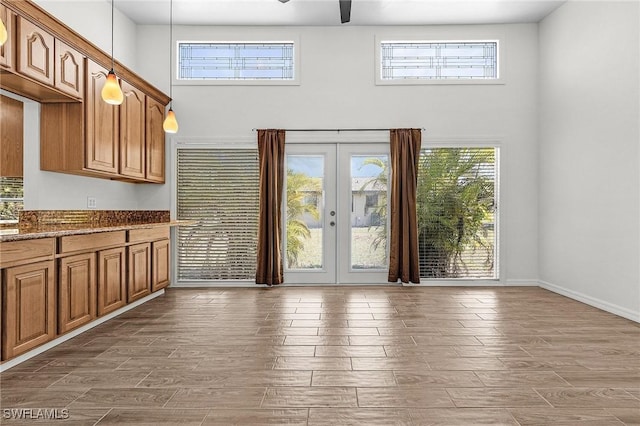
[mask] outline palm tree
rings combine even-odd
[[[320,193],[319,183],[306,174],[287,169],[287,213],[286,233],[287,237],[286,246],[286,255],[289,268],[295,268],[298,264],[298,259],[299,255],[304,249],[304,241],[311,237],[311,233],[307,225],[304,221],[304,216],[307,215],[318,221],[319,217],[319,213],[316,206],[305,201],[305,196],[310,193],[315,194]]]

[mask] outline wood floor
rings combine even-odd
[[[48,424],[83,424],[304,425],[479,425],[607,425],[640,424],[640,325],[538,288],[314,287],[285,287],[281,288],[168,290],[166,294],[0,375],[2,424],[20,424],[7,418],[9,408],[54,409],[70,417],[65,421],[41,421]],[[34,420],[24,420],[23,424],[35,425]]]

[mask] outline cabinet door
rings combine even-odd
[[[160,240],[152,243],[152,291],[154,292],[167,286],[170,281],[170,249],[169,240]]]
[[[3,271],[4,277],[3,296],[4,302],[3,311],[3,326],[2,359],[5,360],[21,354],[54,338],[56,333],[55,312],[55,274],[53,261],[45,261],[16,267],[8,268]]]
[[[119,154],[118,143],[119,127],[118,106],[108,104],[102,100],[101,93],[108,71],[102,67],[91,61],[87,61],[87,83],[85,100],[86,110],[86,168],[94,170],[117,174],[119,167]]]
[[[133,245],[128,248],[128,294],[127,301],[131,302],[150,294],[151,282],[151,243],[144,243],[142,244]]]
[[[17,27],[18,71],[24,75],[54,87],[54,37],[26,19],[19,16],[17,18]]]
[[[0,96],[0,138],[1,142],[0,159],[0,176],[5,177],[23,177],[23,161],[24,109],[24,104],[20,101],[1,95]]]
[[[15,36],[14,23],[15,15],[4,6],[0,4],[0,17],[6,28],[8,36],[7,42],[0,46],[0,66],[5,68],[12,69],[14,68],[14,62],[13,49]]]
[[[126,176],[144,179],[145,175],[145,94],[124,81],[121,81],[124,96],[124,100],[120,108],[120,174]]]
[[[98,317],[107,314],[125,305],[126,303],[126,286],[125,263],[125,249],[123,247],[98,252],[98,307],[97,305]]]
[[[55,39],[55,88],[56,88],[70,95],[78,98],[82,98],[84,93],[84,56],[74,49],[59,40]]]
[[[61,334],[85,324],[96,318],[96,279],[95,252],[62,258],[59,262],[58,303],[58,333]]]
[[[146,144],[147,152],[146,179],[155,182],[164,183],[165,179],[165,134],[162,126],[164,119],[165,106],[151,98],[147,96],[146,123]]]

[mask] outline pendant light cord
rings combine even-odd
[[[169,107],[172,109],[172,102],[173,98],[172,93],[172,74],[173,58],[172,60],[173,52],[173,0],[170,0],[170,56],[169,60],[170,64],[169,68],[170,72],[169,77],[170,75],[170,103]]]
[[[114,67],[114,4],[115,0],[111,0],[112,5],[111,18],[111,26],[112,24],[111,33],[111,57],[112,61],[111,68],[113,71]]]

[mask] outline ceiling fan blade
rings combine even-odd
[[[341,23],[346,23],[350,22],[351,10],[351,6],[352,0],[339,0],[340,9],[341,17]]]

